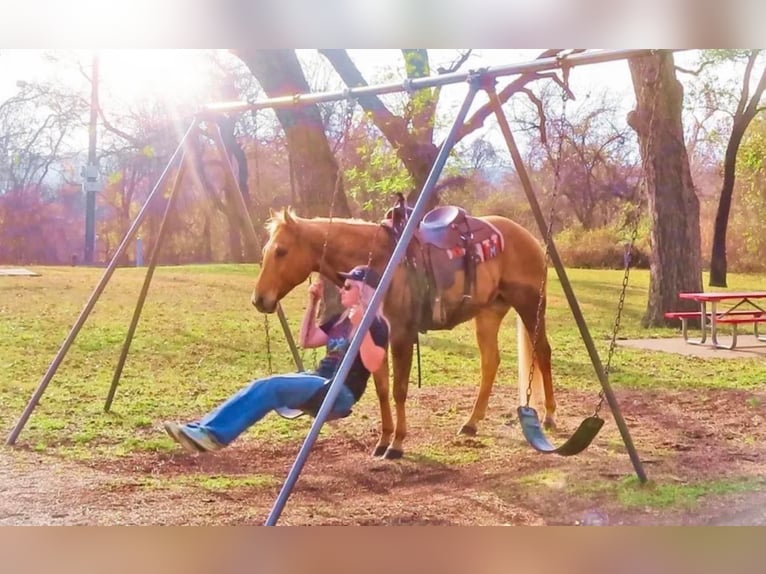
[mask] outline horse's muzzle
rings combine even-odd
[[[260,295],[258,295],[254,292],[251,297],[251,302],[254,307],[260,312],[265,313],[273,313],[276,309],[276,300],[272,299],[267,299]]]

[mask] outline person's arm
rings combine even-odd
[[[317,307],[322,295],[322,283],[319,281],[309,286],[309,301],[302,321],[299,338],[299,344],[304,348],[315,348],[326,344],[328,338],[326,333],[317,326],[316,319],[316,313]]]
[[[371,333],[374,323],[365,334],[360,345],[359,356],[365,368],[372,373],[376,372],[382,365],[386,357],[387,350],[385,346],[380,346],[376,343]],[[363,310],[356,306],[351,312],[349,317],[354,327],[358,327],[361,321],[363,314]],[[374,320],[379,322],[379,319]]]

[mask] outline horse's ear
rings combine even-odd
[[[294,220],[291,211],[288,207],[284,207],[283,210],[283,219],[286,224],[290,224],[294,223]]]
[[[276,212],[270,207],[269,210],[269,218],[272,219],[276,216]]]

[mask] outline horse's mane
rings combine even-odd
[[[336,217],[332,218],[326,217],[302,218],[298,215],[293,207],[286,207],[284,210],[272,213],[270,217],[266,222],[265,227],[269,235],[273,235],[276,230],[281,226],[287,224],[288,218],[294,221],[309,221],[321,223],[331,223],[340,219],[345,223],[364,225],[368,225],[372,222],[357,218],[342,218]]]

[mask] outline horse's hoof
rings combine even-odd
[[[471,436],[476,436],[477,432],[476,428],[467,424],[466,424],[461,427],[461,428],[458,434],[462,435]]]
[[[389,446],[385,445],[380,445],[375,448],[375,449],[372,454],[373,457],[382,457],[386,452]]]
[[[384,459],[391,460],[395,460],[403,458],[403,451],[401,450],[391,448],[387,448],[383,457]]]
[[[549,431],[554,432],[558,430],[557,424],[556,424],[555,420],[546,418],[544,421],[543,426],[545,430]]]

